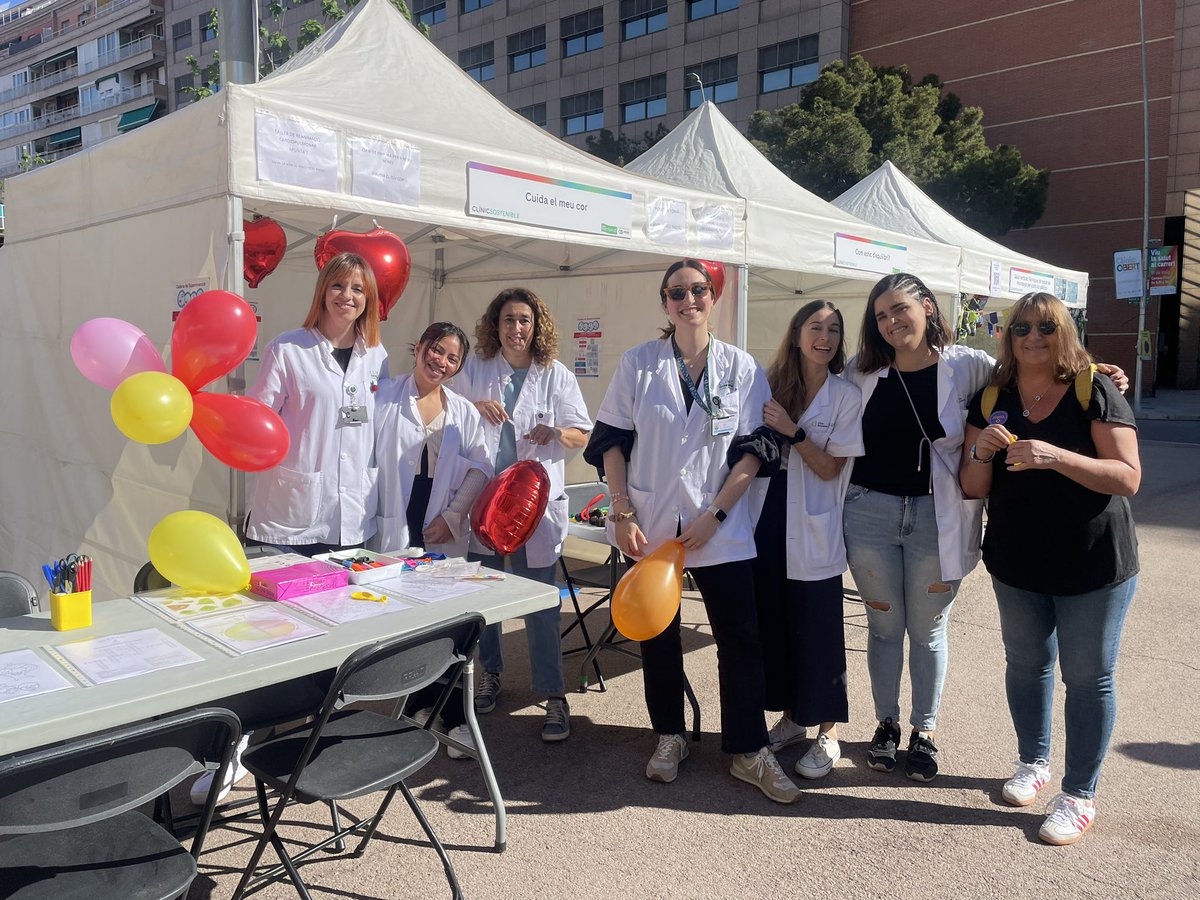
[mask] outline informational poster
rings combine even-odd
[[[1179,248],[1175,246],[1149,248],[1149,280],[1151,296],[1171,295],[1177,291],[1178,277],[1178,254]]]
[[[577,377],[599,377],[599,357],[602,340],[601,322],[599,317],[587,317],[577,319],[573,337],[574,373]]]
[[[65,689],[74,685],[31,649],[21,649],[0,654],[0,702],[24,698]]]
[[[1116,299],[1137,299],[1142,297],[1144,288],[1143,283],[1141,263],[1141,251],[1137,249],[1114,251],[1114,274]]]
[[[835,266],[880,274],[891,274],[908,270],[907,259],[907,247],[888,243],[846,233],[835,233]]]
[[[193,299],[200,294],[211,289],[211,280],[206,277],[193,279],[179,280],[175,282],[170,306],[172,323],[176,319],[184,307]]]
[[[633,201],[631,193],[474,162],[468,162],[468,211],[470,216],[628,239],[632,236]]]
[[[259,180],[333,192],[338,188],[339,163],[337,134],[333,130],[294,116],[283,117],[257,112],[256,119],[257,176]]]
[[[719,205],[704,205],[693,209],[693,213],[697,230],[697,241],[703,246],[724,249],[732,248],[734,241],[734,212],[730,207]]]
[[[187,621],[188,626],[239,654],[258,651],[323,634],[324,630],[300,620],[286,612],[280,603],[242,608],[222,614],[215,614]]]
[[[420,149],[403,141],[363,138],[354,138],[350,140],[351,160],[351,193],[357,196],[414,207],[420,204]]]
[[[1053,294],[1069,306],[1077,306],[1079,303],[1079,284],[1072,280],[1059,277],[1055,277],[1054,286]]]
[[[63,644],[47,649],[50,653],[74,668],[84,678],[94,684],[106,683],[147,674],[163,669],[202,661],[202,657],[184,646],[174,638],[154,628],[110,635]]]
[[[993,259],[990,263],[989,280],[989,294],[993,296],[999,295],[1003,291],[1002,276],[1002,263]]]
[[[667,198],[653,198],[647,202],[646,215],[647,223],[646,227],[648,237],[655,242],[671,245],[685,245],[687,238],[687,206],[684,201]]]
[[[1014,266],[1009,269],[1009,292],[1019,296],[1029,293],[1038,292],[1053,293],[1055,286],[1055,277],[1051,274],[1038,272]]]

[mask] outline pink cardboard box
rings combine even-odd
[[[271,600],[285,600],[336,589],[348,585],[348,570],[325,562],[314,561],[252,573],[250,588],[252,592]]]

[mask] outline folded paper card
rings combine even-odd
[[[250,589],[253,593],[271,600],[285,600],[335,589],[348,585],[348,570],[325,562],[313,561],[252,573]]]

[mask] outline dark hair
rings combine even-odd
[[[1018,374],[1013,345],[1012,324],[1019,321],[1039,322],[1047,320],[1056,322],[1058,339],[1055,345],[1054,375],[1056,382],[1070,383],[1077,374],[1090,366],[1093,360],[1079,339],[1078,331],[1067,307],[1054,295],[1043,292],[1032,292],[1022,296],[1009,310],[990,384],[1010,388],[1015,386]]]
[[[453,323],[447,322],[437,322],[428,326],[423,332],[420,337],[411,347],[411,351],[415,358],[417,347],[422,344],[430,344],[444,337],[453,336],[459,340],[461,347],[461,353],[459,366],[455,373],[461,370],[469,352],[470,342],[463,330]]]
[[[803,410],[802,404],[807,391],[803,372],[802,355],[798,345],[798,335],[806,321],[818,312],[825,309],[835,311],[840,333],[838,349],[828,364],[829,371],[834,374],[842,373],[846,359],[843,315],[834,303],[823,300],[813,300],[801,307],[794,315],[780,345],[767,370],[767,379],[773,397],[795,420]]]
[[[683,268],[691,268],[701,273],[709,288],[710,294],[715,297],[715,288],[707,268],[698,260],[691,258],[685,258],[676,261],[669,266],[664,274],[660,287],[660,300],[665,311],[666,305],[666,289],[671,276]],[[676,327],[669,321],[666,326],[661,329],[663,339],[673,336]]]
[[[500,314],[506,302],[515,302],[527,305],[532,309],[534,321],[534,334],[530,349],[534,359],[539,365],[545,365],[558,356],[558,335],[556,323],[546,303],[534,291],[520,287],[511,287],[503,290],[492,300],[476,325],[475,332],[477,343],[476,354],[484,359],[493,359],[500,350],[498,327]]]
[[[362,337],[366,346],[372,347],[380,345],[380,304],[377,282],[372,269],[362,256],[348,252],[344,252],[331,257],[320,271],[315,285],[313,300],[303,326],[306,330],[318,328],[324,311],[324,297],[329,286],[337,279],[358,275],[362,279],[366,300],[364,310],[355,321],[355,333]]]
[[[882,295],[890,291],[905,293],[918,300],[928,301],[932,306],[932,314],[928,316],[925,338],[927,346],[932,350],[941,351],[950,343],[951,333],[934,294],[917,276],[907,273],[896,273],[880,279],[871,290],[864,314],[857,357],[857,369],[864,374],[888,367],[894,361],[895,351],[882,335],[876,320],[875,302]]]

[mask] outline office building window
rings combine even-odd
[[[435,25],[444,22],[446,18],[446,0],[413,0],[410,4],[412,14],[415,22],[429,26]]]
[[[564,58],[602,48],[604,44],[603,23],[603,7],[598,7],[572,16],[563,17],[560,21],[560,34],[562,41],[562,54]]]
[[[718,104],[736,99],[738,83],[737,55],[705,63],[697,69],[684,70],[684,82],[688,97],[689,110],[699,106],[704,99]],[[703,92],[690,75],[693,71],[698,75],[703,83]]]
[[[547,123],[547,108],[545,103],[537,103],[517,109],[518,113],[535,124],[544,128]]]
[[[494,42],[483,44],[468,48],[459,52],[459,64],[471,77],[480,82],[492,80],[495,76],[494,53]]]
[[[668,23],[667,0],[621,0],[620,11],[622,34],[622,40],[628,40],[666,29]]]
[[[604,126],[603,105],[603,90],[601,89],[562,98],[560,102],[564,135],[568,136],[599,129]]]
[[[218,35],[217,17],[212,10],[206,12],[198,17],[198,27],[201,37],[201,42],[206,42],[216,40]]]
[[[175,102],[176,108],[190,103],[194,99],[189,90],[194,87],[195,81],[194,75],[190,73],[189,74],[178,76],[174,79]]]
[[[736,9],[739,4],[739,0],[688,0],[688,20],[693,21]]]
[[[622,122],[626,124],[665,115],[667,111],[666,94],[666,74],[661,74],[620,84],[620,101],[622,112]]]
[[[174,23],[172,27],[173,45],[173,50],[177,52],[192,47],[192,23],[190,19]]]
[[[546,31],[545,26],[539,26],[528,30],[508,36],[509,73],[514,73],[546,64]]]
[[[496,1],[494,0],[461,0],[461,11],[463,14],[490,6]]]
[[[818,36],[814,34],[759,49],[760,94],[803,85],[816,79],[819,72],[818,59]]]

